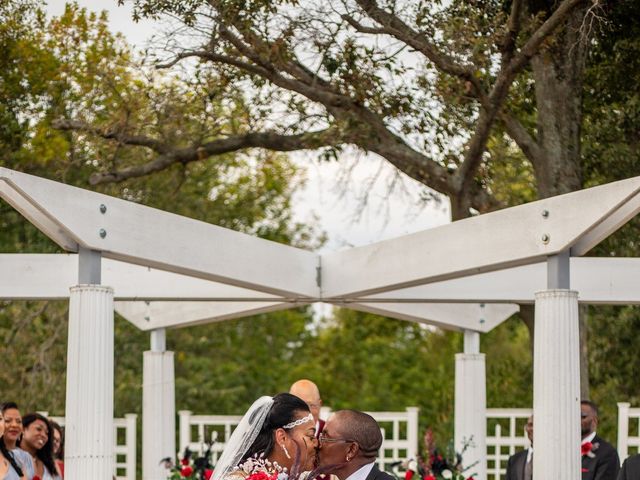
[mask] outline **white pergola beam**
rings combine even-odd
[[[390,304],[376,303],[372,304],[360,303],[350,303],[341,306],[352,309],[403,320],[431,325],[448,330],[471,330],[484,333],[488,332],[519,311],[519,306],[512,304],[485,304],[457,303],[453,304],[441,303],[420,304],[414,303]]]
[[[0,167],[0,195],[44,233],[66,250],[77,251],[79,247],[102,252],[103,257],[157,268],[173,272],[279,295],[320,296],[317,281],[318,254],[258,238],[224,228],[105,195]]]
[[[398,238],[322,256],[322,293],[325,298],[364,296],[516,266],[539,262],[550,256],[575,248],[574,254],[581,253],[600,242],[624,221],[640,211],[640,177],[625,180],[538,201],[459,221],[436,228]]]
[[[150,302],[132,302],[115,302],[115,311],[121,315],[141,330],[147,331],[162,328],[177,328],[204,324],[245,317],[258,314],[279,311],[305,305],[305,303],[273,302],[169,302],[162,301]]]
[[[178,300],[259,301],[282,300],[278,296],[156,269],[103,258],[102,263],[102,284],[112,286],[114,290],[114,298],[118,300]],[[78,267],[78,254],[0,254],[0,272],[7,272],[0,275],[0,299],[34,300],[69,299],[69,287],[77,283]]]
[[[353,299],[354,302],[386,303],[421,303],[426,301],[439,302],[473,302],[533,304],[535,292],[547,289],[547,262],[527,265],[445,281]],[[571,288],[578,291],[580,303],[591,304],[640,304],[640,258],[572,257],[570,261],[570,274]]]
[[[527,265],[368,296],[334,300],[336,304],[346,307],[351,303],[506,303],[531,304],[534,300],[534,292],[547,289],[547,263],[542,262]],[[297,297],[283,297],[132,264],[102,258],[102,283],[114,287],[114,298],[119,301],[170,301],[174,300],[236,302],[295,301],[326,301],[330,303],[332,299]],[[77,283],[78,256],[74,254],[0,254],[0,299],[31,300],[69,299],[69,287]],[[571,286],[580,292],[580,303],[595,304],[640,304],[640,258],[571,257]]]

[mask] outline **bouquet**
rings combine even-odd
[[[474,480],[473,474],[466,474],[466,471],[474,465],[463,468],[462,463],[463,454],[471,444],[470,440],[465,443],[461,452],[455,452],[453,441],[449,442],[447,448],[443,451],[437,448],[431,428],[427,429],[423,438],[424,446],[424,456],[420,456],[415,460],[411,459],[403,464],[406,471],[404,476],[404,480]],[[417,475],[417,479],[412,478]]]
[[[174,464],[171,458],[167,457],[160,462],[168,469],[167,480],[182,480],[186,479],[199,480],[209,480],[213,473],[213,467],[210,461],[211,455],[211,449],[213,442],[207,444],[207,449],[202,457],[195,457],[187,446],[181,458]]]

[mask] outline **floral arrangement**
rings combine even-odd
[[[474,480],[473,475],[465,472],[474,465],[463,468],[462,463],[462,457],[467,448],[471,445],[471,439],[464,444],[463,449],[460,453],[455,452],[454,446],[452,440],[448,445],[446,449],[442,451],[437,448],[431,428],[427,429],[423,438],[424,446],[424,456],[420,456],[415,460],[412,459],[404,462],[402,466],[406,469],[404,480]],[[417,475],[417,479],[413,477]]]
[[[160,461],[168,471],[167,480],[182,480],[186,479],[199,480],[209,480],[213,473],[213,467],[210,461],[213,442],[207,444],[207,449],[202,457],[195,457],[187,446],[181,458],[174,464],[171,458],[168,457]]]

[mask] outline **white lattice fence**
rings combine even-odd
[[[383,435],[383,443],[379,453],[378,463],[381,468],[388,468],[391,463],[415,457],[418,449],[418,407],[409,407],[403,412],[368,412],[379,422]],[[179,437],[180,453],[187,448],[201,454],[205,448],[205,443],[215,439],[212,449],[212,463],[215,464],[233,430],[240,420],[242,416],[212,415],[193,415],[191,411],[179,411]],[[323,408],[321,417],[326,418],[331,411],[327,408]]]
[[[630,455],[640,452],[640,408],[631,408],[629,403],[621,402],[617,404],[618,406],[618,429],[617,448],[621,462]]]
[[[532,409],[510,408],[512,409],[494,408],[488,408],[487,413],[487,480],[501,480],[505,476],[507,462],[509,457],[518,451],[528,447],[530,442],[527,437],[524,429],[527,419],[532,413]]]
[[[126,414],[124,418],[114,418],[114,439],[115,443],[114,450],[115,459],[114,474],[116,480],[136,480],[136,456],[137,438],[136,434],[137,418],[137,414]],[[52,417],[49,418],[62,426],[65,426],[65,417]]]

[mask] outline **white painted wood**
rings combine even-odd
[[[395,302],[422,303],[426,301],[441,302],[509,302],[521,304],[530,304],[534,302],[534,292],[546,289],[547,275],[547,262],[541,262],[522,266],[414,287],[358,298],[358,302]],[[571,269],[571,286],[580,292],[579,299],[580,303],[597,304],[640,304],[640,258],[584,257],[586,258],[572,257],[570,261]]]
[[[276,294],[294,294],[317,297],[319,293],[317,281],[318,254],[263,239],[131,202],[0,167],[0,182],[6,186],[0,192],[0,196],[7,197],[7,186],[21,195],[12,197],[13,205],[48,236],[68,250],[75,250],[65,239],[72,236],[82,247],[103,252],[104,257],[130,262]],[[53,226],[39,221],[40,212],[53,222]],[[31,215],[34,207],[39,211],[37,216]],[[107,208],[104,214],[100,211],[101,204]],[[58,231],[64,232],[64,239],[59,235]]]
[[[626,180],[550,198],[463,220],[425,231],[365,246],[328,254],[322,256],[322,291],[325,298],[367,295],[509,267],[538,262],[549,256],[569,249],[588,233],[593,236],[589,244],[600,242],[611,229],[602,230],[600,235],[594,234],[593,226],[603,222],[628,202],[630,211],[624,217],[640,211],[640,177]],[[549,214],[542,216],[544,210]]]
[[[468,354],[476,354],[480,353],[480,334],[476,331],[464,330],[463,349],[463,353]]]
[[[142,450],[143,468],[142,476],[144,480],[165,480],[168,471],[159,463],[162,459],[168,457],[174,460],[176,451],[175,438],[175,389],[174,366],[174,353],[169,351],[145,351],[143,355],[143,436]]]
[[[138,328],[144,331],[165,328],[185,327],[216,322],[265,313],[278,311],[305,305],[304,301],[296,303],[274,302],[161,302],[115,302],[115,310]]]
[[[622,463],[628,456],[629,421],[629,417],[630,403],[626,402],[618,402],[618,425],[617,448],[619,457]]]
[[[423,323],[450,330],[474,330],[480,332],[487,332],[494,328],[519,310],[519,306],[512,304],[483,304],[461,303],[456,304],[440,303],[400,303],[396,304],[378,303],[355,303],[341,304],[336,304],[352,309],[413,322]]]
[[[533,480],[577,480],[581,479],[580,466],[580,392],[578,310],[578,293],[570,290],[547,290],[536,293],[535,312],[534,369],[534,415],[535,423],[533,467]]]
[[[35,205],[28,201],[23,192],[10,182],[6,181],[4,174],[7,169],[0,168],[0,197],[8,203],[42,232],[67,251],[78,251],[78,243],[71,233],[61,228],[58,223]]]
[[[531,304],[534,300],[534,292],[545,289],[547,270],[545,261],[534,264],[517,267],[368,296],[336,300],[335,303],[346,306],[348,302],[385,303],[418,303],[433,302],[448,303],[467,302],[508,303]],[[113,286],[115,299],[120,301],[147,300],[241,301],[248,302],[278,301],[293,300],[296,296],[282,297],[224,284],[113,260],[102,259],[103,283]],[[78,261],[76,254],[0,254],[0,272],[5,274],[0,275],[0,299],[65,299],[69,297],[69,287],[77,283]],[[580,302],[592,304],[640,304],[640,258],[572,257],[571,262],[572,287],[580,291]],[[307,300],[331,301],[331,299],[308,299],[298,296]]]
[[[119,300],[210,300],[231,301],[235,300],[252,301],[278,300],[282,297],[265,293],[210,281],[110,259],[102,258],[102,283],[114,287],[114,298]],[[0,299],[67,299],[69,295],[69,287],[77,284],[78,266],[78,254],[0,254],[0,272],[9,272],[11,275],[0,275]]]
[[[112,480],[114,468],[113,409],[114,379],[114,346],[113,291],[109,287],[94,285],[81,285],[72,288],[70,298],[67,364],[65,451],[65,473],[68,478],[89,478],[97,480]]]
[[[486,382],[485,355],[481,353],[461,353],[455,355],[455,394],[454,441],[456,452],[462,452],[466,444],[466,449],[463,459],[465,468],[470,467],[464,476],[472,476],[477,480],[487,480],[486,439]]]

